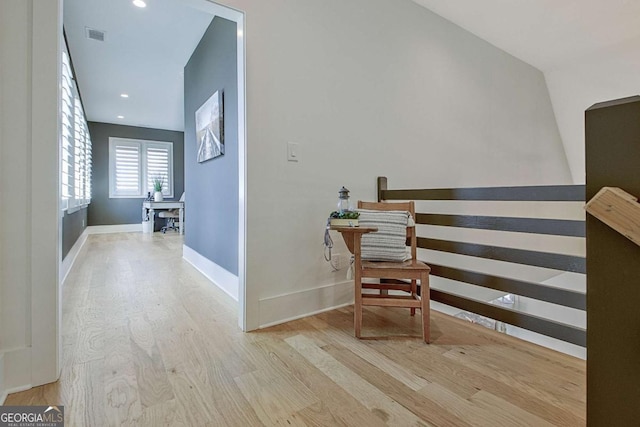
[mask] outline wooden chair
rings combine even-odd
[[[415,315],[416,308],[420,308],[422,317],[423,331],[423,341],[428,344],[430,340],[430,298],[429,277],[430,267],[424,263],[417,260],[416,235],[415,226],[407,226],[407,242],[411,248],[411,259],[403,262],[386,262],[361,260],[361,241],[362,235],[375,230],[364,227],[361,231],[352,230],[360,227],[350,227],[352,231],[340,229],[347,244],[354,255],[354,285],[355,289],[354,322],[355,336],[360,339],[361,335],[363,306],[403,307],[410,308],[411,316]],[[386,211],[409,211],[415,220],[415,211],[414,202],[392,203],[379,203],[358,201],[358,209]],[[379,279],[381,283],[362,283],[362,279],[368,278]],[[362,293],[363,289],[372,289],[379,290],[378,294]],[[407,295],[389,294],[389,291],[404,291]],[[421,287],[421,296],[417,296],[417,283],[419,279]]]

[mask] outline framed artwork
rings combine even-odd
[[[223,155],[225,150],[224,143],[224,126],[223,103],[224,98],[222,90],[218,90],[195,112],[195,117],[197,144],[198,149],[197,156],[197,161],[200,163]]]

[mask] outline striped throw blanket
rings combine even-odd
[[[367,233],[362,236],[361,251],[362,259],[372,261],[382,261],[401,262],[410,258],[410,254],[406,245],[406,229],[408,225],[413,225],[413,220],[409,212],[405,211],[386,211],[368,210],[360,209],[359,224],[362,227],[377,227],[378,231],[374,233]]]

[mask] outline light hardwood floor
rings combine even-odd
[[[585,424],[586,379],[584,362],[432,311],[432,345],[422,343],[419,316],[411,318],[406,309],[365,308],[363,335],[378,337],[360,340],[353,338],[352,307],[336,310],[256,332],[243,333],[237,329],[237,304],[181,259],[182,238],[174,233],[150,236],[134,233],[90,236],[65,285],[63,303],[63,370],[59,382],[8,396],[6,405],[35,404],[65,404],[67,426],[173,425],[248,426],[401,426],[422,425],[445,426],[577,426]]]

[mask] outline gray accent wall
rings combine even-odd
[[[70,214],[65,211],[62,222],[62,260],[66,257],[73,246],[84,231],[87,225],[87,214],[88,208],[84,208]]]
[[[88,208],[88,226],[113,225],[141,223],[141,208],[142,198],[109,198],[109,138],[114,137],[173,142],[174,194],[174,198],[165,200],[178,200],[184,191],[184,136],[183,132],[111,124],[95,122],[88,122],[89,131],[92,139],[92,155],[93,159],[92,180],[92,201]]]
[[[189,247],[234,275],[238,275],[238,258],[239,168],[237,100],[238,96],[237,79],[237,36],[236,23],[219,17],[215,17],[185,67],[184,78],[185,86],[185,180],[188,184],[186,195],[185,244]],[[195,111],[217,90],[224,90],[224,118],[225,152],[223,156],[198,164],[196,157],[197,148],[195,130]]]

